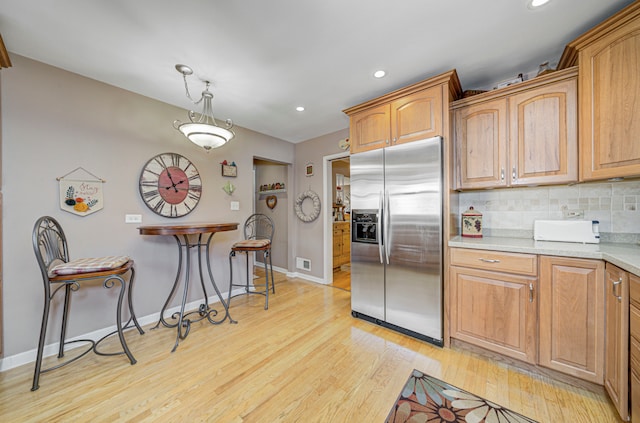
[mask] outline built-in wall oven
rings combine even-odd
[[[378,210],[352,210],[352,242],[359,243],[365,243],[378,244],[380,235],[378,230],[379,218]]]

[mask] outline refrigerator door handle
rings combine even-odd
[[[378,209],[376,226],[376,230],[378,241],[379,253],[380,263],[384,265],[383,258],[383,237],[380,230],[381,228],[381,222],[383,206],[383,193],[384,192],[380,191],[379,196],[379,205]]]
[[[384,218],[385,222],[384,223],[384,242],[385,250],[386,264],[389,264],[390,248],[391,241],[389,236],[390,216],[389,194],[389,190],[385,190],[385,194],[384,203],[385,207]]]

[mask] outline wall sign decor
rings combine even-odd
[[[237,167],[234,161],[230,163],[232,164],[228,164],[227,160],[224,160],[221,164],[222,172],[222,176],[229,177],[237,177]]]
[[[307,163],[305,166],[305,177],[306,175],[308,177],[313,176],[313,163]]]
[[[222,188],[223,191],[229,195],[232,195],[236,188],[233,184],[230,183],[230,181],[227,181],[227,182]]]
[[[175,218],[189,214],[198,205],[202,192],[202,182],[198,171],[190,160],[177,153],[162,153],[153,157],[143,166],[139,180],[139,190],[144,203],[155,213],[161,216]]]
[[[81,167],[79,167],[61,177],[56,178],[59,182],[59,188],[60,208],[64,211],[81,216],[86,216],[103,209],[103,188],[102,184],[107,182]]]
[[[300,194],[296,199],[294,207],[295,212],[297,217],[304,222],[308,223],[313,221],[318,218],[321,210],[321,204],[319,196],[314,192],[309,190]],[[305,199],[311,199],[313,204],[312,210],[309,214],[305,214],[302,209],[302,205]]]
[[[270,209],[274,209],[277,204],[277,197],[274,195],[268,195],[265,200],[267,207]]]

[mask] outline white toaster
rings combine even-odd
[[[555,241],[566,242],[589,243],[600,243],[599,228],[599,221],[583,220],[536,220],[534,223],[534,239],[538,241]]]

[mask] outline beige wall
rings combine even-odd
[[[317,193],[323,201],[321,214],[317,219],[309,223],[303,222],[296,218],[295,223],[296,239],[294,256],[306,258],[311,260],[311,272],[300,269],[295,269],[299,274],[321,280],[326,282],[330,276],[324,274],[324,253],[323,248],[325,231],[331,232],[333,228],[327,226],[324,188],[331,189],[331,177],[328,177],[330,183],[326,184],[323,166],[323,157],[345,152],[338,147],[338,141],[349,136],[349,130],[345,129],[336,132],[312,139],[295,145],[294,177],[296,190],[292,196],[292,204],[299,194],[309,189]],[[306,163],[313,163],[313,176],[305,177],[305,167]],[[303,202],[303,211],[308,213],[309,200]],[[348,125],[348,120],[345,115],[345,124]]]
[[[243,222],[253,210],[253,158],[258,157],[285,163],[294,163],[294,144],[238,127],[234,128],[237,136],[230,144],[208,154],[184,139],[172,126],[174,119],[186,119],[186,111],[154,100],[12,54],[13,67],[2,71],[1,87],[3,156],[2,161],[3,220],[4,304],[4,357],[33,350],[37,343],[43,299],[42,282],[32,249],[31,233],[34,222],[42,215],[51,215],[60,221],[66,231],[72,258],[126,253],[135,259],[137,272],[134,294],[134,303],[138,317],[159,312],[172,284],[177,265],[177,248],[174,240],[168,237],[139,236],[136,224],[124,224],[125,214],[142,214],[144,224],[197,221],[226,221]],[[177,219],[167,219],[156,215],[143,204],[138,191],[139,172],[146,161],[154,155],[170,151],[185,155],[196,165],[203,178],[203,194],[199,205],[190,215]],[[85,218],[59,210],[57,178],[80,166],[104,179],[104,209]],[[115,293],[96,285],[82,289],[73,297],[69,336],[82,334],[114,325]],[[221,290],[226,292],[229,272],[227,258],[230,245],[242,237],[240,230],[215,235],[212,256],[214,276]],[[220,163],[224,159],[237,162],[239,176],[233,179],[236,190],[230,197],[221,189],[227,180],[221,176]],[[49,332],[48,343],[54,342],[58,326],[54,323]],[[202,294],[195,283],[189,299],[194,300]],[[230,211],[230,201],[240,201],[240,211]],[[244,271],[240,265],[234,276],[244,277]],[[56,305],[53,314],[60,310]]]

